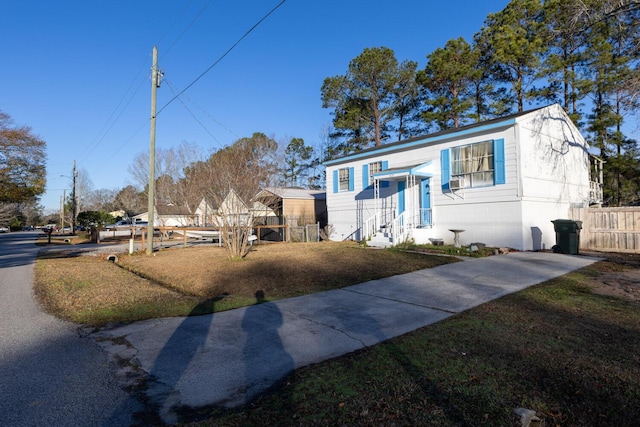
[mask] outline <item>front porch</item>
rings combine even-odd
[[[413,230],[429,228],[433,226],[430,179],[433,175],[432,170],[432,161],[422,164],[406,167],[388,169],[371,175],[373,188],[375,212],[372,216],[365,220],[362,229],[362,237],[373,245],[378,246],[392,246],[412,238]],[[395,189],[388,197],[394,199],[396,203],[384,203],[380,196],[380,188],[383,182],[389,183],[390,188]]]

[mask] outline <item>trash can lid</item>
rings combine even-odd
[[[557,219],[551,221],[554,225],[557,231],[558,226],[572,226],[573,228],[580,229],[582,228],[582,221],[578,220],[564,219]]]

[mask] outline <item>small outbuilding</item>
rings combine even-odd
[[[303,225],[320,223],[320,227],[324,227],[327,223],[326,192],[322,190],[314,190],[294,188],[269,187],[260,191],[253,199],[254,202],[258,202],[270,208],[277,217],[282,218],[290,225]]]

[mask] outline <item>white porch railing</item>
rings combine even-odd
[[[405,240],[408,236],[409,230],[417,228],[428,228],[432,226],[432,209],[422,208],[415,211],[406,211],[394,218],[390,223],[386,224],[387,230],[391,235],[393,244],[397,244]],[[380,230],[381,225],[381,213],[380,211],[365,221],[363,228],[363,234],[365,239],[372,237]]]
[[[604,202],[603,201],[603,195],[602,184],[599,183],[594,181],[590,181],[590,201],[589,199],[590,204],[595,204]]]
[[[395,245],[405,240],[406,240],[406,220],[405,216],[406,212],[404,212],[398,216],[392,221],[391,226],[392,240],[392,244]]]
[[[363,229],[364,239],[368,239],[374,235],[379,231],[380,225],[381,212],[377,211],[373,216],[367,219],[364,223]]]

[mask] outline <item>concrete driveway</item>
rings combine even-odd
[[[146,378],[146,396],[167,423],[178,421],[174,411],[181,406],[194,407],[209,405],[237,406],[245,403],[275,384],[294,369],[343,355],[428,325],[488,301],[565,274],[595,262],[596,258],[532,252],[516,252],[511,254],[474,259],[369,282],[341,289],[273,302],[260,303],[244,308],[202,316],[154,319],[91,334],[115,360],[127,360],[133,363],[120,371],[120,378],[130,381],[136,378]]]

